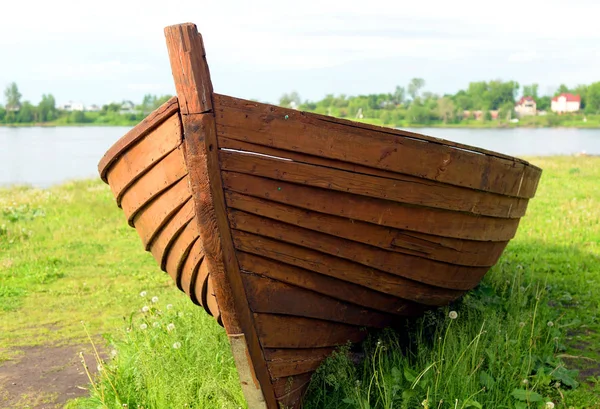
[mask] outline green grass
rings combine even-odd
[[[324,365],[313,380],[305,406],[309,408],[541,408],[550,400],[559,408],[600,408],[600,197],[600,158],[559,157],[532,160],[545,170],[535,199],[531,201],[516,238],[510,243],[498,264],[486,276],[482,285],[455,304],[399,326],[398,330],[375,333],[362,345],[341,351]],[[99,377],[94,379],[91,398],[74,401],[68,407],[145,407],[244,408],[244,404],[224,331],[201,309],[191,304],[156,267],[153,259],[143,251],[137,234],[129,227],[106,186],[95,180],[67,184],[47,190],[16,188],[0,190],[0,355],[4,360],[18,352],[15,347],[34,344],[87,342],[82,320],[97,344],[117,354],[104,365]],[[454,321],[448,317],[450,310],[459,313]],[[96,334],[105,334],[106,343],[97,340]],[[140,310],[145,305],[153,308],[147,314]],[[157,295],[160,301],[152,303],[149,297]],[[173,322],[175,330],[166,329]],[[364,358],[354,365],[357,356]]]

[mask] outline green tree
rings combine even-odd
[[[393,95],[393,99],[396,105],[404,104],[406,91],[404,87],[398,86],[396,86],[395,91]]]
[[[55,99],[52,94],[43,94],[42,99],[38,106],[38,109],[39,121],[42,122],[52,121],[58,117],[56,108]]]
[[[585,112],[588,113],[600,113],[600,82],[595,82],[587,87],[586,103]]]
[[[296,107],[300,105],[301,101],[299,94],[295,91],[292,91],[294,92],[284,94],[280,97],[279,104],[280,106],[285,107],[291,107],[292,105],[296,106]],[[332,102],[334,98],[332,94],[328,96],[331,98]],[[327,105],[330,106],[331,104]]]
[[[69,122],[74,123],[85,123],[87,118],[86,117],[84,112],[82,111],[72,111],[70,115],[69,116]]]
[[[546,111],[550,109],[551,105],[551,97],[549,96],[541,96],[543,97],[539,97],[536,101],[536,106],[537,110],[541,110]]]
[[[17,121],[21,123],[30,123],[34,121],[36,115],[36,111],[34,106],[28,101],[24,101],[21,107],[17,116]]]
[[[523,96],[529,96],[533,97],[536,101],[537,103],[538,96],[538,92],[539,84],[535,83],[531,85],[524,85],[523,88]]]
[[[437,107],[436,111],[438,116],[442,119],[443,123],[445,124],[454,119],[454,115],[456,108],[453,101],[449,97],[444,97],[437,100]]]
[[[413,78],[408,85],[408,92],[411,97],[413,101],[418,97],[419,93],[419,91],[423,88],[425,84],[425,80],[421,78]]]
[[[16,112],[18,112],[20,108],[20,100],[22,95],[19,91],[16,83],[13,82],[7,86],[4,93],[6,103],[5,107],[6,113],[6,122],[14,122],[16,119]]]

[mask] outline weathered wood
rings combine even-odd
[[[182,149],[178,148],[173,151],[141,177],[134,182],[123,194],[120,205],[129,220],[133,220],[136,214],[147,204],[153,199],[176,183],[187,175],[187,169],[185,165]]]
[[[150,114],[143,120],[115,143],[103,156],[98,165],[98,170],[101,177],[104,182],[108,183],[106,175],[107,171],[120,156],[140,140],[154,130],[165,121],[178,112],[179,108],[177,97],[172,97]]]
[[[202,248],[202,241],[199,237],[194,243],[188,254],[186,259],[182,267],[180,279],[181,288],[190,298],[194,303],[200,305],[200,301],[197,299],[195,291],[194,291],[200,266],[204,257],[204,254]]]
[[[320,233],[235,210],[231,210],[229,215],[232,228],[260,235],[318,251],[352,261],[405,278],[439,287],[457,290],[469,290],[476,286],[487,271],[488,267],[474,267],[454,265],[399,253],[390,252],[360,243]]]
[[[254,316],[257,330],[261,340],[261,344],[266,348],[316,348],[343,345],[349,342],[360,342],[367,335],[367,331],[361,327],[308,318],[280,315],[255,313]]]
[[[187,177],[180,180],[168,190],[159,195],[143,209],[135,214],[135,218],[128,220],[130,224],[135,227],[145,247],[149,245],[159,233],[163,227],[170,219],[184,204],[190,200],[191,195],[188,189],[188,182]]]
[[[444,262],[469,266],[491,266],[495,264],[508,242],[486,242],[455,239],[410,232],[341,217],[333,216],[302,209],[232,192],[226,192],[226,199],[228,207],[317,231],[339,237],[367,244],[391,251],[413,255]]]
[[[198,227],[193,223],[189,223],[177,237],[170,249],[167,256],[166,267],[166,271],[176,283],[179,289],[183,291],[181,284],[181,270],[189,252],[195,241],[199,239]]]
[[[213,101],[212,85],[201,37],[192,23],[177,26],[167,27],[165,31],[173,75],[180,103],[186,148],[186,161],[192,184],[193,196],[197,211],[197,220],[204,246],[206,260],[220,309],[220,317],[228,334],[234,335],[243,333],[247,349],[248,366],[252,367],[252,373],[260,383],[265,405],[270,409],[277,409],[277,403],[270,382],[270,376],[264,358],[252,315],[247,304],[244,290],[229,229],[218,160],[218,147],[215,118],[212,111]],[[256,390],[251,390],[245,395],[256,398]]]
[[[207,284],[207,305],[210,311],[210,313],[215,319],[219,320],[220,314],[221,316],[220,310],[217,299],[214,289],[214,282],[213,277],[209,276]]]
[[[150,252],[163,270],[166,268],[166,257],[173,242],[180,233],[186,224],[190,223],[194,215],[194,208],[193,203],[190,198],[173,216],[163,227],[155,238],[146,249]]]
[[[365,308],[358,305],[334,299],[309,290],[294,286],[256,274],[251,271],[242,275],[250,308],[254,313],[264,313],[290,315],[325,320],[353,325],[381,328],[388,326],[395,320],[393,316]]]
[[[223,172],[223,183],[226,189],[236,192],[323,213],[400,229],[444,237],[483,241],[507,241],[515,235],[519,220],[478,216],[462,213],[430,208],[410,206],[384,200],[315,188],[238,173]]]
[[[120,203],[121,197],[125,190],[156,163],[160,161],[181,144],[181,123],[176,113],[151,132],[141,139],[115,160],[111,167],[107,169],[106,177],[117,202]]]
[[[194,290],[196,298],[204,308],[206,312],[210,315],[212,314],[208,305],[208,282],[210,275],[208,269],[208,264],[205,258],[200,266],[197,278],[195,284],[195,290]]]
[[[442,144],[391,133],[357,128],[347,123],[337,123],[324,120],[312,114],[215,94],[214,104],[218,121],[217,134],[221,136],[253,143],[335,159],[438,181],[450,184],[506,195],[527,198],[533,197],[540,172],[529,165],[518,161],[491,156]]]
[[[275,379],[315,371],[322,362],[325,359],[335,351],[335,348],[329,347],[324,348],[304,349],[265,349],[264,352],[272,378]]]
[[[312,373],[307,373],[273,380],[273,386],[281,409],[297,409],[301,408],[304,395],[309,385]]]
[[[411,301],[433,306],[445,305],[461,296],[464,292],[434,287],[391,274],[334,256],[330,256],[316,251],[275,240],[240,231],[233,231],[236,248],[244,253],[237,254],[241,269],[253,268],[258,273],[274,279],[322,293],[329,296],[382,311],[398,314],[408,315],[422,312]]]
[[[222,170],[254,175],[288,182],[394,201],[401,203],[458,211],[493,217],[518,218],[524,215],[527,207],[527,199],[522,199],[463,188],[416,178],[397,179],[388,179],[377,176],[358,174],[342,170],[239,152],[223,151],[220,154]]]

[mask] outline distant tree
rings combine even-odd
[[[549,96],[541,96],[543,97],[538,97],[538,99],[536,99],[536,106],[537,110],[539,110],[546,111],[550,109],[551,105],[551,97]]]
[[[570,91],[568,87],[564,84],[561,84],[557,90],[556,89],[555,96],[564,93],[569,93]]]
[[[523,96],[530,96],[534,98],[536,101],[538,98],[538,90],[539,86],[537,83],[533,83],[535,84],[523,86]]]
[[[24,101],[21,106],[18,114],[17,117],[18,122],[25,123],[30,123],[34,121],[36,114],[36,110],[34,106],[28,101]]]
[[[49,95],[44,94],[41,101],[38,106],[38,109],[39,121],[44,122],[51,121],[57,118],[57,110],[55,105],[55,99],[52,94],[47,94]]]
[[[291,107],[292,103],[297,107],[300,105],[301,101],[299,94],[295,91],[292,91],[294,92],[284,94],[280,97],[279,104],[280,106],[285,107]],[[334,98],[332,94],[328,96],[330,96],[331,101],[332,103]],[[328,105],[329,106],[332,104]]]
[[[74,123],[85,123],[86,121],[85,113],[82,111],[72,111],[70,115],[69,116],[69,122]]]
[[[425,84],[425,80],[421,78],[413,78],[408,85],[408,92],[411,97],[413,101],[418,97],[420,89],[422,89],[423,88]]]
[[[444,97],[437,100],[437,114],[442,120],[445,124],[454,119],[454,114],[456,109],[454,104],[452,100],[448,97]]]
[[[503,103],[503,105],[499,107],[499,113],[498,118],[500,119],[504,119],[508,121],[512,118],[513,115],[514,103],[508,101]]]
[[[3,106],[0,105],[0,122],[4,122],[6,115],[6,111]]]
[[[430,115],[428,110],[423,106],[418,98],[410,104],[410,108],[408,110],[407,117],[410,123],[419,124],[428,124],[430,120]]]
[[[394,91],[393,97],[395,104],[400,105],[398,104],[403,104],[405,100],[405,96],[406,92],[405,88],[400,86],[396,86],[395,93]]]
[[[7,86],[4,93],[6,105],[5,104],[6,116],[6,122],[14,122],[16,119],[16,113],[20,108],[20,101],[21,95],[15,82],[13,82]]]
[[[600,82],[595,82],[587,87],[587,104],[585,110],[586,113],[600,113]]]

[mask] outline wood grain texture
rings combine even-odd
[[[181,284],[181,274],[183,265],[194,243],[199,239],[199,235],[197,225],[194,223],[188,223],[181,233],[176,238],[167,255],[166,267],[166,271],[176,283],[179,289],[183,291]]]
[[[187,170],[184,159],[183,150],[181,146],[169,154],[127,188],[122,197],[120,204],[131,225],[137,213],[154,198],[169,188],[187,175]]]
[[[154,165],[179,146],[182,138],[181,129],[181,123],[177,114],[174,114],[130,148],[119,156],[115,158],[111,167],[107,169],[106,178],[118,204],[121,202],[121,197],[125,190]]]
[[[150,251],[162,270],[165,270],[166,266],[166,257],[173,242],[187,224],[190,223],[194,216],[194,210],[193,203],[190,198],[173,216],[164,226],[149,246],[146,246],[146,250]]]
[[[202,241],[199,237],[193,244],[182,267],[180,280],[181,288],[190,298],[194,303],[200,305],[200,301],[196,298],[196,292],[194,291],[198,274],[204,255],[202,247]]]
[[[535,192],[540,173],[538,169],[521,161],[493,156],[439,142],[433,143],[425,139],[412,136],[408,137],[400,132],[373,130],[355,127],[352,123],[332,122],[317,115],[215,94],[214,104],[218,122],[217,132],[219,136],[240,140],[285,150],[289,150],[348,162],[484,191],[517,197],[530,198]]]
[[[222,151],[220,154],[222,170],[254,175],[288,182],[383,199],[408,204],[470,213],[479,215],[508,218],[518,218],[524,215],[528,200],[489,193],[416,178],[392,179],[354,173],[348,171],[249,154],[240,152]]]
[[[256,313],[264,313],[290,315],[325,320],[353,325],[380,328],[390,326],[395,319],[393,316],[365,308],[360,305],[346,302],[325,296],[321,294],[250,272],[242,274],[250,309]]]
[[[272,378],[275,379],[315,371],[322,362],[325,359],[336,350],[332,347],[324,347],[326,348],[302,349],[265,349],[264,352]]]
[[[487,242],[455,239],[410,232],[374,224],[316,212],[232,192],[226,192],[226,199],[228,207],[295,225],[316,231],[378,247],[390,251],[403,253],[449,263],[470,266],[491,266],[495,264],[506,246],[507,242]]]
[[[227,220],[225,202],[218,159],[218,145],[213,107],[213,96],[211,80],[201,37],[192,23],[165,28],[165,33],[173,75],[179,100],[186,145],[186,159],[193,192],[193,199],[196,205],[197,221],[203,243],[205,256],[219,310],[221,320],[228,334],[232,335],[243,334],[246,342],[248,362],[252,373],[260,384],[266,406],[271,409],[278,409],[269,374],[255,327],[253,317],[248,306]],[[252,390],[247,396],[255,396],[256,391]]]
[[[358,263],[362,265],[387,272],[404,278],[439,287],[456,290],[469,290],[476,286],[487,271],[488,267],[472,267],[449,264],[400,253],[389,252],[375,247],[297,227],[235,210],[231,210],[229,214],[230,222],[233,229],[240,230],[297,245]]]
[[[305,393],[309,385],[312,373],[304,373],[306,374],[295,375],[288,377],[280,378],[273,381],[273,385],[278,403],[281,405],[280,408],[289,409],[298,409],[302,407],[302,401]]]
[[[103,156],[99,162],[98,167],[99,174],[104,182],[109,183],[106,175],[108,170],[118,158],[128,150],[140,140],[144,138],[152,132],[166,120],[177,114],[179,107],[177,97],[172,97],[150,114],[143,120],[115,143]]]
[[[323,213],[409,231],[444,237],[482,241],[506,241],[514,237],[520,219],[506,219],[480,216],[431,208],[409,206],[386,200],[354,195],[325,189],[320,189],[238,173],[223,172],[223,185],[227,190]]]
[[[237,255],[242,269],[254,268],[256,272],[271,278],[322,293],[335,298],[362,305],[366,307],[396,314],[410,315],[422,312],[416,305],[412,305],[409,301],[432,306],[444,305],[458,298],[464,292],[430,286],[334,256],[327,255],[314,250],[235,230],[233,231],[236,248],[242,252]]]

